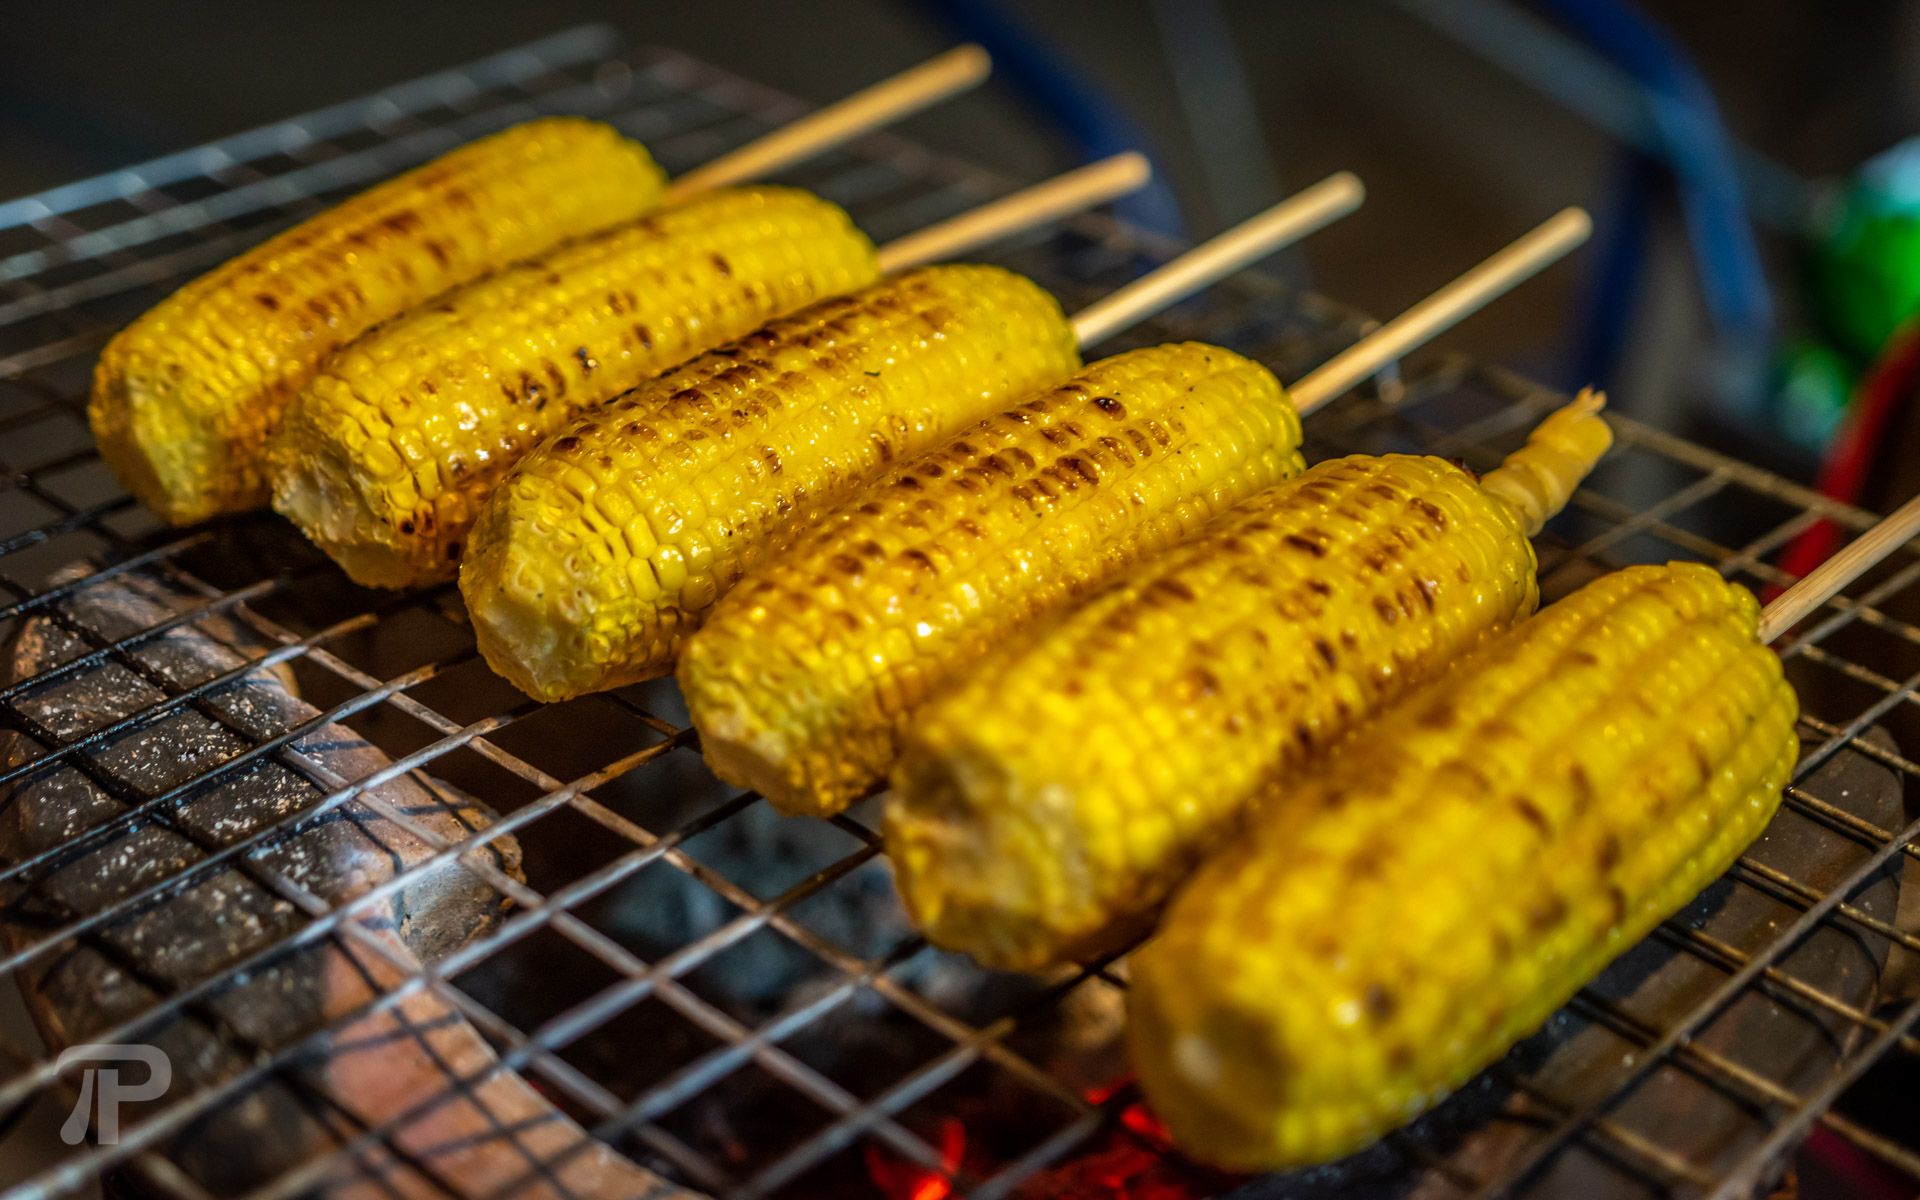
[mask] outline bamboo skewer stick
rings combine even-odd
[[[1062,217],[1081,212],[1141,188],[1151,177],[1151,167],[1145,156],[1128,151],[1070,171],[1043,183],[1015,192],[923,229],[904,235],[880,248],[878,262],[884,274],[908,267],[952,258],[989,243]]]
[[[985,49],[971,43],[946,52],[769,133],[684,174],[670,183],[664,197],[669,202],[701,191],[757,179],[897,121],[981,83],[991,71],[991,61]]]
[[[1082,348],[1120,332],[1230,274],[1322,228],[1357,208],[1364,198],[1365,188],[1352,173],[1341,172],[1283,201],[1178,256],[1088,306],[1070,320]]]
[[[1359,206],[1365,190],[1352,174],[1340,173],[1194,248],[1101,299],[1072,319],[1080,344],[1094,343],[1146,318],[1228,274],[1319,229]],[[880,264],[888,271],[948,258],[990,242],[1107,201],[1143,185],[1151,175],[1150,163],[1140,154],[1124,153],[1073,171],[889,243],[880,250]]]
[[[1076,314],[1071,321],[1081,345],[1096,343],[1204,287],[1353,212],[1365,199],[1365,187],[1351,172],[1339,172],[1198,246],[1138,280],[1120,288]]]
[[[1920,536],[1920,497],[1914,498],[1877,523],[1821,565],[1776,597],[1761,613],[1758,632],[1762,643],[1776,640],[1854,580],[1916,536]]]
[[[1589,237],[1592,223],[1586,212],[1578,208],[1567,208],[1304,377],[1289,391],[1297,410],[1303,417],[1459,322],[1566,255]]]

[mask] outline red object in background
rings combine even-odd
[[[1850,503],[1858,500],[1870,477],[1878,453],[1904,400],[1920,392],[1920,322],[1911,322],[1890,338],[1880,357],[1861,382],[1852,413],[1829,453],[1815,486],[1827,497]],[[1803,577],[1833,554],[1841,543],[1841,529],[1831,521],[1821,520],[1793,540],[1782,556],[1780,567],[1795,578]],[[1762,599],[1771,600],[1778,588],[1770,590]]]
[[[1858,1200],[1908,1200],[1915,1195],[1911,1181],[1844,1138],[1824,1128],[1815,1127],[1800,1153],[1817,1165],[1821,1171],[1844,1190],[1843,1194]]]

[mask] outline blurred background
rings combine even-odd
[[[707,0],[699,5],[591,0],[259,4],[78,0],[7,7],[0,32],[0,195],[18,195],[316,107],[586,20],[602,20],[818,102],[968,36],[992,47],[1001,66],[987,89],[914,120],[906,133],[1028,180],[1129,143],[1153,154],[1167,187],[1129,213],[1145,223],[1202,236],[1339,167],[1356,169],[1371,185],[1367,210],[1319,237],[1285,270],[1371,312],[1390,312],[1562,204],[1587,204],[1601,224],[1592,248],[1489,319],[1469,324],[1449,345],[1524,368],[1556,384],[1604,383],[1621,409],[1869,503],[1914,490],[1895,478],[1911,364],[1894,332],[1920,305],[1920,153],[1900,149],[1920,125],[1920,2],[1851,0],[1846,3],[1571,0],[838,0]],[[1863,396],[1862,434],[1844,436],[1844,415]]]
[[[1200,238],[1341,167],[1369,183],[1369,204],[1276,266],[1294,279],[1375,313],[1393,312],[1563,205],[1593,210],[1597,234],[1583,254],[1451,335],[1446,345],[1564,386],[1605,385],[1617,409],[1881,511],[1919,490],[1920,334],[1920,70],[1920,0],[1744,0],[1039,0],[705,0],[698,4],[576,0],[389,3],[67,1],[6,5],[0,15],[0,198],[21,195],[323,106],[586,21],[607,21],[638,41],[674,47],[817,104],[967,38],[988,44],[998,63],[990,85],[906,123],[904,134],[1027,181],[1131,145],[1155,158],[1164,187],[1131,203],[1129,218],[1171,233]],[[1807,1196],[1867,1194],[1817,1154],[1805,1163]],[[1893,1110],[1911,1114],[1911,1078],[1870,1080]],[[1782,566],[1810,565],[1823,547],[1793,546]]]

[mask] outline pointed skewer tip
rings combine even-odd
[[[1566,227],[1570,236],[1582,243],[1590,237],[1593,229],[1592,216],[1581,206],[1569,206],[1551,218],[1552,222]]]
[[[981,45],[974,43],[964,43],[943,54],[940,59],[954,68],[957,74],[982,81],[991,74],[993,64],[990,53]]]
[[[1328,188],[1347,198],[1355,208],[1366,199],[1367,192],[1364,182],[1353,171],[1341,170],[1327,177],[1320,186]]]
[[[1113,174],[1117,182],[1133,188],[1145,185],[1153,177],[1153,164],[1145,154],[1138,151],[1126,151],[1098,162],[1092,165],[1104,167]]]

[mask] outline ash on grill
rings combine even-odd
[[[437,848],[484,829],[497,818],[482,803],[421,775],[404,776],[325,805],[330,789],[388,768],[387,756],[295,697],[284,672],[245,669],[268,648],[218,614],[167,627],[204,601],[155,574],[98,572],[81,565],[49,581],[59,599],[21,626],[8,651],[4,678],[27,687],[10,705],[23,730],[0,733],[0,760],[16,772],[0,827],[0,858],[12,867],[3,919],[33,1016],[51,1046],[135,1041],[159,1047],[172,1066],[172,1093],[123,1114],[132,1123],[240,1076],[259,1057],[317,1032],[324,1036],[279,1074],[236,1089],[166,1144],[174,1165],[214,1194],[237,1194],[313,1164],[330,1195],[434,1194],[430,1180],[479,1185],[585,1139],[511,1074],[459,1088],[492,1058],[485,1041],[436,994],[416,991],[388,1012],[361,1014],[360,1009],[499,922],[502,896],[459,862],[427,866]],[[416,866],[389,901],[363,909],[354,922],[363,938],[332,937],[270,951],[313,919]],[[591,1144],[539,1196],[616,1183],[653,1189],[657,1182]],[[394,1152],[330,1159],[358,1123],[385,1119],[443,1099],[400,1128]],[[476,852],[506,877],[519,876],[518,844],[503,836]],[[299,819],[300,831],[242,855],[229,849]],[[248,751],[284,739],[284,754],[258,757]]]

